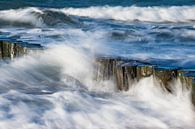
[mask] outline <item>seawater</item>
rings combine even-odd
[[[141,2],[125,1],[121,2],[115,1],[88,1],[84,2],[54,1],[19,1],[0,1],[1,8],[0,15],[0,39],[14,41],[18,41],[41,44],[45,49],[41,51],[32,52],[27,55],[15,59],[10,62],[1,61],[0,68],[0,129],[67,129],[106,129],[110,128],[117,129],[194,129],[195,116],[193,107],[190,96],[191,91],[187,89],[182,89],[181,83],[177,81],[173,84],[174,90],[173,94],[165,93],[153,77],[150,77],[142,79],[126,92],[118,91],[113,80],[107,80],[99,82],[95,81],[95,60],[96,56],[117,56],[133,59],[173,60],[178,62],[175,64],[165,64],[193,69],[195,65],[195,37],[195,7],[193,1],[145,2]]]

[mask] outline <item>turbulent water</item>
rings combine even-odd
[[[10,62],[1,61],[0,66],[0,129],[110,129],[195,129],[195,114],[190,95],[191,91],[188,89],[182,89],[181,83],[177,81],[173,84],[174,94],[165,93],[153,77],[145,78],[137,83],[126,92],[118,91],[113,80],[107,80],[99,82],[95,80],[95,56],[119,56],[131,59],[137,59],[172,60],[169,65],[191,69],[195,68],[195,2],[190,0],[166,1],[158,2],[151,0],[147,2],[143,1],[87,1],[83,2],[74,0],[75,1],[50,0],[46,1],[36,0],[32,1],[28,0],[2,0],[0,3],[1,7],[0,16],[0,40],[19,41],[36,44],[41,44],[45,49],[41,51],[32,52],[22,57],[14,59]]]

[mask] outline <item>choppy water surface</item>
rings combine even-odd
[[[116,3],[114,5],[104,6],[104,5],[84,7],[77,6],[54,8],[47,7],[37,4],[31,5],[36,7],[30,7],[14,9],[5,9],[0,11],[0,39],[7,40],[41,44],[45,47],[45,50],[32,53],[20,58],[15,59],[10,62],[5,62],[1,61],[0,68],[0,128],[3,129],[76,129],[109,129],[107,128],[119,129],[194,129],[195,118],[194,109],[191,103],[190,96],[190,91],[181,88],[180,82],[176,82],[173,86],[175,89],[173,94],[164,93],[158,84],[154,83],[153,77],[149,77],[142,80],[136,84],[126,92],[120,92],[116,90],[114,82],[110,80],[99,82],[94,80],[95,76],[94,61],[96,56],[120,56],[132,59],[153,59],[162,61],[167,59],[176,61],[175,66],[187,68],[194,68],[195,60],[195,7],[185,3],[184,6],[175,6],[175,4],[164,6],[149,6],[140,5],[141,7],[129,5],[125,7]],[[28,7],[30,5],[27,0]]]

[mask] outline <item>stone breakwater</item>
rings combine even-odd
[[[190,69],[186,69],[179,67],[168,66],[159,65],[161,63],[154,63],[154,61],[145,61],[133,60],[115,57],[100,57],[96,59],[97,72],[96,79],[97,81],[106,80],[114,80],[116,84],[118,90],[125,91],[127,91],[133,84],[137,82],[141,79],[146,77],[153,76],[155,81],[160,85],[165,92],[172,93],[174,89],[173,89],[172,85],[173,85],[175,81],[180,81],[181,85],[183,89],[192,89],[192,100],[195,105],[195,70]],[[163,60],[162,63],[163,65]]]

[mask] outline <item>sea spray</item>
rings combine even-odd
[[[189,128],[193,129],[194,117],[194,111],[188,94],[191,91],[180,90],[180,82],[173,85],[178,87],[173,95],[162,91],[158,83],[155,83],[154,78],[150,77],[142,79],[126,92],[122,92],[111,90],[107,87],[114,86],[112,80],[99,83],[94,80],[94,76],[93,57],[81,49],[74,46],[61,45],[57,45],[38,53],[19,58],[8,64],[2,66],[0,75],[1,91],[5,91],[0,96],[0,111],[2,115],[0,117],[0,128],[10,129],[14,127],[19,129],[24,128],[39,128],[46,129],[50,128],[67,129],[71,128],[78,129],[84,128],[87,129],[97,129],[101,128],[105,129],[109,128],[118,129],[128,129],[126,128],[134,129],[139,128],[146,129],[164,129]],[[72,80],[66,80],[71,77]]]
[[[195,65],[194,61],[195,57],[194,48],[194,5],[182,6],[155,6],[145,7],[129,6],[123,7],[118,4],[114,4],[115,6],[93,6],[87,7],[77,8],[67,7],[59,8],[37,7],[34,3],[35,7],[5,10],[0,10],[0,38],[5,40],[40,44],[44,46],[45,50],[36,52],[29,53],[20,58],[16,58],[8,62],[0,61],[0,129],[58,129],[106,129],[110,128],[117,129],[194,129],[194,106],[191,101],[191,88],[185,88],[181,79],[176,79],[170,84],[171,90],[167,91],[155,76],[148,75],[131,82],[131,85],[125,92],[118,89],[116,82],[113,78],[96,79],[96,57],[104,56],[115,57],[125,57],[129,59],[141,61],[152,61],[158,65],[180,67],[192,70]]]

